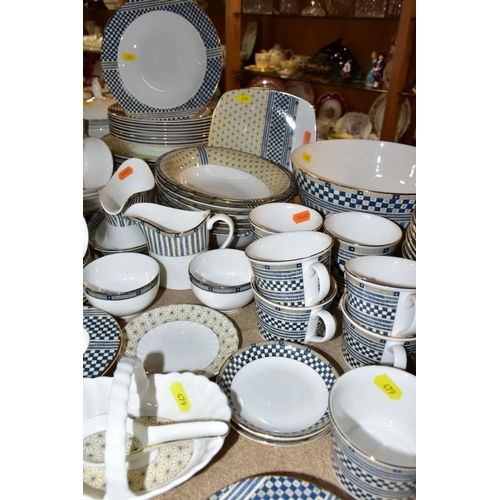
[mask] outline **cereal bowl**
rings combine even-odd
[[[348,211],[359,211],[377,214],[389,218],[405,229],[409,226],[416,201],[416,148],[412,146],[382,141],[354,140],[339,140],[314,142],[297,148],[292,154],[292,162],[296,183],[302,203],[317,210],[325,216],[334,213]]]
[[[233,314],[253,300],[253,293],[251,285],[252,269],[250,263],[243,250],[226,248],[210,250],[197,255],[190,263],[188,270],[193,293],[203,304],[226,314]]]
[[[153,258],[148,255],[130,252],[131,253],[119,253],[107,255],[91,262],[83,270],[83,292],[91,305],[118,317],[129,318],[137,314],[149,306],[156,297],[160,282],[160,273],[159,264]]]

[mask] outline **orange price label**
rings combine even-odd
[[[310,143],[311,137],[311,132],[309,131],[305,131],[303,135],[303,139],[302,144],[305,145]]]
[[[250,104],[252,100],[251,96],[243,94],[237,94],[236,97],[236,101],[240,103],[246,104]]]
[[[190,410],[191,406],[185,390],[181,382],[173,382],[170,388],[170,390],[181,412],[187,412]]]
[[[391,380],[389,376],[385,374],[377,375],[374,380],[374,384],[378,387],[391,399],[395,400],[400,399],[403,394],[397,385]]]
[[[296,224],[311,220],[310,219],[310,211],[306,210],[304,211],[293,214],[293,220]]]
[[[134,173],[133,168],[130,166],[126,166],[118,175],[119,179],[122,180],[126,179],[128,177]]]
[[[135,54],[127,53],[123,53],[122,55],[122,59],[128,62],[135,62],[136,60],[136,56]]]
[[[305,152],[303,152],[302,155],[303,160],[307,162],[308,163],[310,163],[312,159],[310,154],[309,154]]]

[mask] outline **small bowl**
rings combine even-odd
[[[196,256],[190,263],[188,269],[192,290],[194,294],[203,304],[226,314],[233,314],[253,300],[253,291],[251,285],[252,269],[250,263],[243,250],[226,248],[206,251]]]
[[[114,316],[125,318],[130,318],[147,308],[154,300],[158,292],[160,281],[160,270],[158,262],[148,255],[130,252],[111,254],[95,260],[83,268],[83,291],[87,299],[92,306],[103,310]]]
[[[291,157],[298,190],[302,204],[315,209],[324,215],[347,211],[357,211],[384,216],[406,229],[410,224],[412,213],[416,203],[416,148],[412,146],[388,142],[356,139],[340,139],[310,143],[294,150]]]

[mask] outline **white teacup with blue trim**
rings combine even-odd
[[[331,424],[332,444],[332,465],[336,476],[340,483],[353,498],[366,500],[406,500],[416,498],[416,376],[393,367],[377,366],[366,366],[348,371],[338,378],[330,391],[329,398],[329,412]]]
[[[414,363],[416,359],[416,337],[392,337],[376,334],[359,325],[346,311],[346,298],[347,292],[342,295],[341,301],[342,319],[342,355],[345,361],[351,368],[355,368],[368,365],[381,365],[392,366],[406,370],[409,358]]]
[[[309,345],[328,341],[332,339],[336,333],[337,323],[335,318],[328,310],[337,291],[336,283],[333,277],[330,277],[331,282],[329,295],[321,302],[313,306],[303,307],[289,307],[274,303],[261,295],[256,287],[254,275],[251,280],[256,305],[258,329],[261,337],[268,341],[286,341]]]
[[[377,334],[393,337],[414,337],[416,333],[416,261],[392,256],[362,256],[348,261],[345,265],[346,287],[346,302],[345,306],[348,313],[355,321],[365,328]]]
[[[156,259],[160,265],[160,286],[170,289],[179,290],[192,289],[188,269],[189,264],[196,255],[209,249],[209,232],[217,221],[225,222],[229,228],[229,234],[219,248],[226,248],[231,242],[234,232],[234,222],[227,214],[216,214],[212,215],[210,210],[200,211],[183,210],[152,203],[138,203],[129,207],[123,216],[132,220],[141,230],[146,238],[149,255]]]
[[[329,271],[333,239],[325,233],[314,231],[299,231],[274,234],[257,240],[246,247],[245,253],[250,261],[255,278],[255,287],[261,295],[271,301],[285,306],[298,307],[312,306],[323,301],[330,291],[330,278]]]

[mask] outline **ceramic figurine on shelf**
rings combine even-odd
[[[385,66],[385,55],[384,53],[380,53],[376,64],[373,70],[373,75],[374,79],[373,88],[378,88],[380,85],[382,81],[383,74]]]
[[[368,73],[366,79],[366,86],[369,87],[373,87],[374,81],[374,73],[378,60],[378,56],[377,52],[373,51],[371,55],[371,59],[372,59],[370,71]]]

